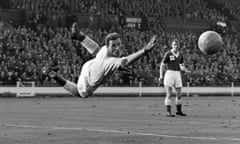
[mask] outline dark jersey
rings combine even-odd
[[[162,61],[166,66],[166,70],[169,70],[180,71],[180,66],[178,65],[183,64],[183,57],[181,53],[178,53],[180,54],[176,57],[171,51],[167,51],[164,56],[162,60]]]

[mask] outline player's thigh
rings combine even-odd
[[[87,93],[87,90],[89,86],[88,82],[88,78],[89,68],[90,62],[86,62],[83,66],[80,74],[78,79],[77,86],[78,90],[80,94],[80,95],[84,97],[84,95],[87,95],[84,93]]]
[[[175,81],[174,78],[174,72],[172,71],[167,70],[164,77],[164,86],[166,87],[170,87],[174,86]]]
[[[179,71],[178,70],[175,74],[175,83],[174,87],[177,88],[182,88],[183,85],[182,82],[181,72]]]

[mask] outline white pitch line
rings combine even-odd
[[[207,140],[220,141],[224,140],[225,141],[240,141],[240,138],[221,137],[199,137],[185,136],[169,135],[165,134],[147,133],[140,132],[126,131],[111,130],[101,129],[86,128],[80,127],[58,127],[40,126],[27,125],[9,124],[4,124],[0,126],[14,127],[31,128],[42,129],[59,130],[82,130],[98,132],[113,133],[124,134],[131,135],[148,136],[162,137],[169,138],[187,139],[202,140]]]

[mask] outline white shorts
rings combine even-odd
[[[182,81],[181,72],[179,71],[167,70],[164,77],[164,86],[166,86],[178,88],[182,87]]]
[[[100,71],[98,68],[98,66],[102,64],[107,55],[107,47],[105,46],[101,48],[96,55],[96,57],[95,58],[88,61],[82,66],[82,68],[78,81],[77,85],[79,93],[82,97],[86,97],[90,95],[94,92],[96,88],[89,85],[90,78],[89,74],[90,72],[90,68],[96,70],[96,73]],[[90,46],[89,46],[90,48],[92,47]],[[94,52],[93,50],[92,52]]]
[[[91,63],[91,60],[87,62],[83,65],[81,73],[79,77],[77,85],[78,91],[81,97],[88,97],[86,96],[91,95],[91,93],[89,93],[89,86],[88,79],[89,67]]]

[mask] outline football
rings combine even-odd
[[[216,53],[221,49],[223,44],[222,37],[217,32],[213,31],[206,31],[204,32],[200,35],[200,36],[198,40],[198,46],[201,52],[202,52],[207,55],[212,55]]]

